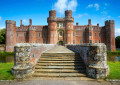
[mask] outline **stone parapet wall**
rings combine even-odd
[[[35,64],[36,64],[42,53],[55,47],[57,45],[53,44],[38,44],[24,43],[19,43],[15,45],[14,50],[14,54],[15,52],[14,57],[15,61],[14,59],[14,65],[12,69],[12,72],[15,77],[15,78],[20,79],[22,79],[26,77],[29,77],[34,71]]]
[[[72,45],[68,44],[64,45],[69,49],[77,53],[79,53],[83,60],[86,65],[86,69],[87,69],[86,71],[89,77],[95,78],[98,79],[102,79],[106,77],[107,77],[107,76],[109,73],[109,67],[107,65],[107,55],[106,50],[107,52],[106,45],[102,43],[99,44],[74,44]]]

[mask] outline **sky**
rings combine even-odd
[[[48,25],[47,22],[47,18],[49,15],[49,10],[56,10],[57,16],[58,17],[63,17],[65,16],[64,12],[66,11],[64,10],[72,10],[73,12],[74,22],[74,26],[78,21],[79,25],[87,25],[88,23],[88,19],[91,19],[92,21],[92,25],[97,25],[98,22],[101,25],[99,26],[104,26],[105,24],[103,23],[107,20],[115,20],[115,36],[120,36],[120,0],[0,0],[0,29],[5,28],[5,21],[8,20],[15,20],[17,26],[20,26],[20,21],[22,18],[24,26],[29,24],[29,20],[31,17],[33,25]]]

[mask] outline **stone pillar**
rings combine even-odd
[[[16,79],[23,79],[27,77],[31,76],[34,71],[34,65],[31,61],[30,53],[31,51],[31,46],[29,45],[25,45],[27,46],[15,46],[15,50],[14,54],[15,52],[14,57],[15,60],[14,63],[15,64],[13,68],[12,67],[12,72]]]
[[[89,46],[89,60],[88,64],[87,71],[88,76],[94,78],[98,79],[102,79],[106,78],[109,73],[109,67],[107,65],[107,55],[106,51],[107,53],[106,46],[107,45],[101,44],[93,44]]]

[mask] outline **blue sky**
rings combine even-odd
[[[95,25],[98,23],[102,26],[104,25],[104,21],[107,20],[115,20],[115,26],[116,36],[120,35],[120,0],[0,0],[0,29],[5,27],[5,20],[15,20],[18,26],[20,25],[20,21],[22,18],[24,26],[29,24],[29,19],[30,17],[33,21],[33,25],[47,25],[47,18],[49,15],[49,10],[53,9],[57,11],[57,17],[64,17],[64,11],[68,9],[73,10],[73,16],[75,19],[74,25],[77,22],[79,22],[79,25],[84,25],[88,24],[88,19],[92,19],[92,24]]]

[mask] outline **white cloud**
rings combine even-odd
[[[118,16],[119,17],[120,19],[120,16]]]
[[[29,22],[28,20],[24,19],[21,21],[25,24]]]
[[[111,16],[108,16],[101,18],[101,20],[108,20],[112,17]]]
[[[93,7],[93,4],[89,4],[87,8],[89,8]]]
[[[57,0],[57,1],[54,5],[54,9],[60,13],[60,14],[64,14],[64,11],[68,9],[69,10],[76,11],[77,4],[77,0]]]
[[[79,14],[74,17],[76,18],[80,18],[84,16],[88,16],[88,13],[83,13],[85,14]]]
[[[103,4],[106,6],[108,6],[108,3]]]
[[[120,28],[116,29],[115,30],[115,34],[116,38],[118,36],[120,36]]]
[[[89,8],[95,8],[97,12],[99,9],[100,5],[97,3],[93,4],[90,4],[86,7]]]
[[[76,11],[77,3],[77,1],[75,0],[71,0],[68,4],[68,10]]]
[[[97,4],[94,4],[95,9],[96,7],[96,11],[98,11],[100,6],[98,6],[100,5],[96,3]]]
[[[6,28],[3,26],[1,27],[0,28],[1,29]]]
[[[108,13],[106,11],[102,11],[101,14],[106,15]]]

